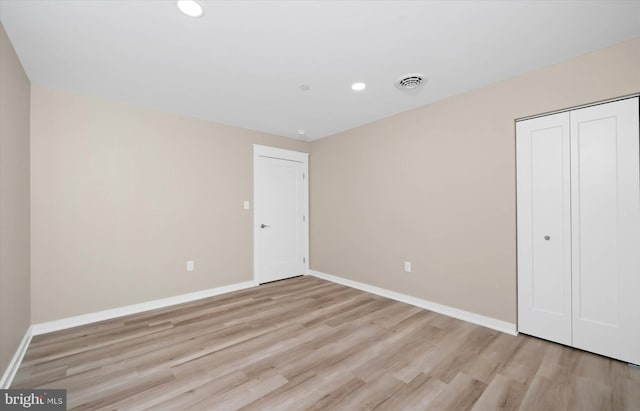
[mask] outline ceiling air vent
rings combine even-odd
[[[418,88],[422,86],[425,81],[424,76],[420,74],[409,74],[402,77],[394,83],[397,88],[404,91],[414,91]]]

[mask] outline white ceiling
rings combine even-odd
[[[200,1],[206,11],[202,18],[189,18],[178,11],[174,0],[84,0],[0,0],[0,18],[33,84],[45,85],[298,139],[298,129],[307,130],[304,139],[313,140],[554,63],[633,38],[640,37],[640,1],[216,1]],[[394,81],[406,73],[424,73],[429,82],[415,95],[404,93],[394,88]],[[349,86],[357,80],[368,83],[365,92],[353,92]],[[300,84],[309,84],[309,91],[300,91]]]

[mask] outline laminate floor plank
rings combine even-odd
[[[449,317],[306,275],[244,290],[33,337],[11,388],[62,388],[67,390],[69,409],[80,410],[350,410],[577,410],[640,410],[640,369],[614,360],[525,335],[512,336]]]
[[[401,390],[405,384],[391,374],[385,373],[378,378],[365,384],[344,398],[342,402],[336,405],[336,409],[345,411],[362,409],[373,410],[382,407],[384,403],[390,399],[396,391]]]
[[[205,372],[198,372],[190,375],[184,378],[175,378],[171,380],[136,392],[132,392],[127,395],[121,395],[117,401],[110,400],[94,408],[104,410],[111,409],[134,409],[139,410],[153,408],[165,403],[183,394],[214,380]],[[224,378],[235,379],[233,378],[243,379],[244,375],[239,372],[224,375]]]
[[[471,409],[482,394],[486,388],[486,384],[472,378],[459,372],[433,401],[428,405],[435,410],[452,411],[465,411]]]
[[[476,411],[498,411],[517,410],[519,409],[527,389],[527,385],[509,379],[499,374],[493,378],[471,410]]]
[[[430,377],[425,374],[421,373],[386,400],[377,407],[376,410],[386,410],[390,411],[401,410],[423,410],[428,409],[428,404],[441,393],[447,384],[435,378]]]
[[[340,375],[350,377],[341,384],[339,389],[334,390],[322,393],[324,395],[314,403],[302,409],[311,410],[329,410],[336,409],[338,405],[344,403],[344,399],[366,384],[365,382],[358,378],[351,376],[346,372]]]
[[[206,383],[190,389],[179,394],[158,404],[155,404],[147,409],[174,411],[190,409],[196,404],[208,398],[216,398],[235,388],[245,383],[249,380],[241,371],[233,371],[213,379]],[[128,409],[128,404],[124,403],[123,409]]]

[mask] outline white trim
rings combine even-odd
[[[33,335],[38,335],[92,323],[161,308],[214,296],[257,286],[259,284],[254,281],[248,281],[229,285],[170,297],[116,308],[47,322],[32,325],[32,331]]]
[[[33,328],[31,325],[27,330],[12,359],[0,380],[0,389],[8,389],[11,385],[16,374],[21,364],[25,354],[33,336]]]
[[[614,98],[602,100],[580,105],[542,113],[532,115],[515,119],[515,123],[522,121],[530,120],[531,119],[553,115],[560,113],[568,112],[598,105],[605,104],[628,99],[640,97],[640,93],[633,93],[635,94],[626,95]]]
[[[258,156],[276,158],[295,161],[304,162],[308,161],[309,154],[307,153],[273,147],[254,144],[254,158]]]
[[[444,305],[382,288],[324,273],[313,270],[309,270],[308,274],[320,278],[377,295],[412,305],[465,321],[496,330],[511,335],[517,335],[516,326],[515,324]]]

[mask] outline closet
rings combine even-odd
[[[640,364],[640,164],[639,97],[627,98],[516,122],[517,182],[518,326],[520,332],[635,364]]]

